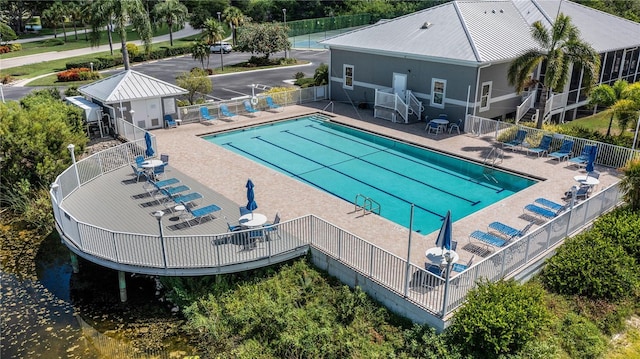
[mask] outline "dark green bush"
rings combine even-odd
[[[620,207],[608,214],[599,218],[594,224],[591,231],[604,239],[607,239],[621,245],[628,254],[635,258],[636,263],[640,263],[640,212],[633,211],[628,207]]]
[[[605,352],[607,348],[607,341],[600,333],[597,327],[586,319],[573,313],[568,313],[563,321],[559,330],[561,345],[565,351],[569,354],[570,358],[579,359],[593,359],[600,358]]]
[[[478,282],[478,287],[470,291],[464,304],[455,314],[452,325],[446,330],[451,342],[459,344],[463,353],[478,358],[494,358],[500,355],[519,352],[543,330],[549,322],[550,317],[544,303],[545,293],[541,286],[534,283],[521,285],[512,280],[506,281],[502,280],[494,283],[484,281]]]
[[[64,40],[57,38],[50,38],[43,41],[43,45],[49,47],[55,46],[59,46],[64,44]]]
[[[424,325],[414,324],[411,329],[405,330],[404,335],[404,348],[403,353],[409,358],[440,359],[455,359],[462,358],[457,345],[454,343],[448,344],[445,336],[437,334],[434,328]]]
[[[314,79],[310,78],[302,78],[295,81],[294,84],[303,88],[311,87],[315,86],[315,82]]]
[[[299,71],[294,74],[294,78],[297,80],[301,79],[305,77],[304,73]]]
[[[635,295],[638,284],[638,269],[633,258],[625,252],[622,246],[602,237],[598,234],[593,232],[584,232],[566,241],[548,261],[541,274],[541,282],[550,290],[561,295],[576,295],[594,299],[620,300]]]

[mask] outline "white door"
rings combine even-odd
[[[147,128],[157,128],[162,126],[162,122],[161,120],[162,116],[161,99],[159,98],[154,98],[146,100],[147,114]]]
[[[397,73],[393,73],[393,80],[392,85],[394,93],[398,95],[402,100],[406,101],[407,78],[406,74]]]

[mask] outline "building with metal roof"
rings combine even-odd
[[[114,126],[116,118],[121,118],[143,129],[151,129],[163,127],[163,115],[175,115],[177,111],[176,97],[188,93],[188,91],[178,86],[160,80],[133,70],[126,70],[114,75],[80,87],[78,91],[87,98],[103,107],[110,118],[110,127]]]
[[[601,56],[601,75],[598,82],[610,84],[621,78],[633,82],[640,80],[640,24],[565,0],[538,0],[468,1],[458,0],[378,23],[321,41],[331,51],[330,72],[330,96],[332,100],[347,101],[361,105],[373,103],[377,117],[386,118],[395,122],[411,122],[445,113],[451,118],[463,118],[467,113],[490,118],[514,118],[518,121],[536,101],[536,93],[518,94],[508,82],[506,74],[511,61],[525,51],[539,47],[531,35],[531,25],[537,21],[550,28],[559,13],[567,15],[580,32],[582,40],[590,44]],[[587,99],[581,81],[581,69],[574,67],[572,77],[567,83],[564,93],[554,95],[542,115],[560,120],[575,118],[579,108],[585,105]],[[538,80],[545,74],[542,66],[532,75]]]

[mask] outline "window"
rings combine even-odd
[[[353,90],[354,86],[353,87],[354,67],[355,66],[351,65],[344,64],[343,67],[343,88]]]
[[[446,91],[446,80],[436,79],[432,79],[431,104],[432,107],[445,108],[444,104]]]
[[[482,83],[482,86],[480,102],[480,111],[485,111],[490,109],[491,90],[492,86],[492,81],[488,81],[490,82],[486,82]]]

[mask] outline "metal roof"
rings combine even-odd
[[[559,5],[564,14],[568,15],[581,32],[582,39],[592,45],[596,51],[601,52],[640,45],[640,24],[630,21],[565,0],[523,0],[473,1],[454,1],[393,19],[330,38],[321,42],[331,48],[365,52],[374,52],[397,56],[437,59],[476,63],[507,61],[516,57],[522,52],[538,46],[531,36],[531,24],[538,20],[549,27],[557,14]],[[607,24],[598,26],[593,24]]]
[[[127,70],[98,81],[80,87],[78,90],[82,94],[98,100],[105,104],[115,103],[122,101],[134,100],[163,97],[186,94],[188,91],[182,88],[141,73],[133,70]]]

